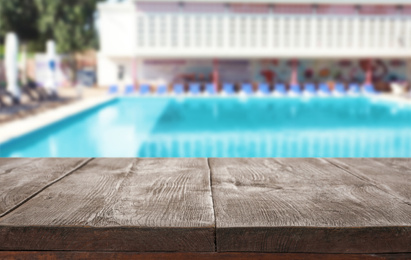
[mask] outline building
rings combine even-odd
[[[407,0],[261,0],[254,1],[236,0],[187,0],[183,2],[164,0],[137,1],[122,3],[100,3],[98,7],[100,15],[100,51],[98,55],[98,78],[100,86],[115,84],[120,76],[130,83],[167,84],[183,81],[244,82],[279,82],[293,83],[310,81],[314,82],[335,81],[382,84],[395,80],[408,80],[411,73],[411,1]]]

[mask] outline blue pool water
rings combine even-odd
[[[126,97],[113,100],[105,104],[6,143],[0,145],[0,157],[171,157],[411,157],[411,106],[363,97],[331,98],[252,98],[244,99],[236,97],[230,98],[177,98]]]

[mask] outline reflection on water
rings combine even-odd
[[[411,157],[411,106],[363,98],[260,98],[240,99],[236,97],[230,98],[129,98],[122,98],[110,103],[8,143],[0,145],[0,156],[45,157],[133,157],[137,156],[142,157]]]
[[[143,157],[406,157],[411,156],[411,109],[402,105],[360,98],[316,98],[312,99],[290,98],[281,99],[255,99],[243,100],[235,99],[197,100],[171,101],[156,122],[149,136],[139,150],[138,156]]]

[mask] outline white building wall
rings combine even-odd
[[[100,14],[100,52],[103,54],[108,54],[112,56],[128,57],[135,52],[137,45],[137,15],[135,5],[132,3],[122,3],[120,4],[108,3],[99,6]]]
[[[109,57],[101,53],[98,53],[97,58],[97,68],[98,86],[108,86],[119,83],[119,67],[122,66],[124,70],[124,75],[121,83],[127,84],[131,84],[135,81],[133,79],[134,77],[133,70],[137,70],[142,69],[137,66],[133,67],[133,58],[117,58]]]
[[[97,53],[97,71],[98,85],[103,86],[108,86],[116,83],[117,75],[117,65],[114,60],[105,55],[101,53]]]
[[[221,3],[195,5],[191,2],[183,5],[176,2],[154,4],[154,2],[132,3],[105,3],[99,5],[101,20],[101,50],[99,56],[99,77],[100,85],[113,84],[117,70],[112,68],[122,59],[131,60],[135,57],[142,59],[247,59],[270,58],[300,58],[323,59],[352,58],[411,58],[411,6],[406,5],[402,13],[393,6],[385,13],[379,14],[373,6],[365,6],[359,15],[348,8],[338,8],[333,14],[328,13],[335,7],[325,5],[320,7],[317,13],[312,12],[311,5],[294,6],[286,5],[270,8],[266,5],[256,4],[245,6],[233,3],[230,8]]]

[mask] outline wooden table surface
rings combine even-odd
[[[41,257],[88,258],[92,252],[95,259],[119,257],[126,259],[133,254],[141,259],[158,258],[170,259],[211,258],[233,259],[237,258],[262,259],[310,259],[339,259],[380,258],[411,259],[411,159],[372,159],[352,158],[348,159],[262,158],[97,158],[24,158],[18,159],[0,158],[0,258],[12,258],[17,254],[23,258]]]

